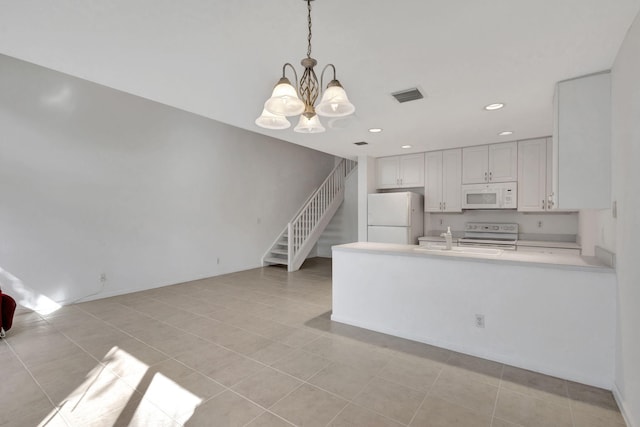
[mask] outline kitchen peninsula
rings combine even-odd
[[[360,242],[333,247],[333,307],[332,320],[426,343],[567,379],[611,389],[614,377],[615,297],[615,271],[595,258],[568,254],[523,253],[508,251],[449,251],[421,248],[417,246]]]

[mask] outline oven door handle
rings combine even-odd
[[[458,242],[458,246],[481,247],[495,248],[499,249],[510,250],[516,250],[516,245],[494,243],[496,244],[488,243],[483,243],[467,242],[460,240]]]

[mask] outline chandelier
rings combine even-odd
[[[254,121],[258,126],[269,129],[287,129],[292,125],[286,117],[301,115],[294,131],[302,133],[317,133],[326,131],[317,116],[330,117],[341,117],[349,115],[355,111],[355,107],[349,101],[346,93],[337,78],[334,64],[327,64],[322,71],[319,85],[314,68],[318,63],[311,55],[312,22],[311,17],[311,0],[303,0],[307,2],[308,14],[308,45],[307,56],[300,61],[304,71],[299,81],[295,68],[289,63],[284,64],[282,70],[282,76],[274,88],[271,97],[265,102],[262,114]],[[333,72],[333,78],[328,84],[322,95],[320,103],[315,105],[320,89],[323,85],[324,73],[330,66]],[[295,78],[295,88],[286,76],[287,67],[292,70]]]

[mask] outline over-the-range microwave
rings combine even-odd
[[[470,184],[462,185],[462,209],[517,209],[517,182],[506,182],[504,183],[476,184]]]

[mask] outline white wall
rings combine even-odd
[[[640,239],[640,192],[638,186],[640,182],[640,113],[640,23],[639,14],[630,30],[616,58],[612,72],[612,88],[613,200],[617,200],[618,210],[617,223],[614,228],[601,223],[603,229],[612,229],[615,233],[615,249],[617,260],[616,268],[618,285],[618,317],[616,375],[616,387],[615,392],[630,426],[640,427],[640,322],[640,260],[638,246]]]
[[[358,241],[366,242],[368,230],[367,226],[368,222],[368,193],[375,193],[376,181],[376,165],[375,158],[367,156],[359,156],[358,159]]]
[[[322,257],[332,258],[331,246],[348,243],[358,241],[358,171],[354,170],[347,178],[345,182],[345,192],[344,201],[336,212],[318,241],[316,255]]]
[[[333,167],[335,157],[239,129],[108,88],[0,55],[0,269],[0,286],[11,286],[7,277],[58,302],[70,302],[101,290],[100,274],[107,276],[102,296],[155,287],[260,266],[261,256],[312,190],[320,184]]]

